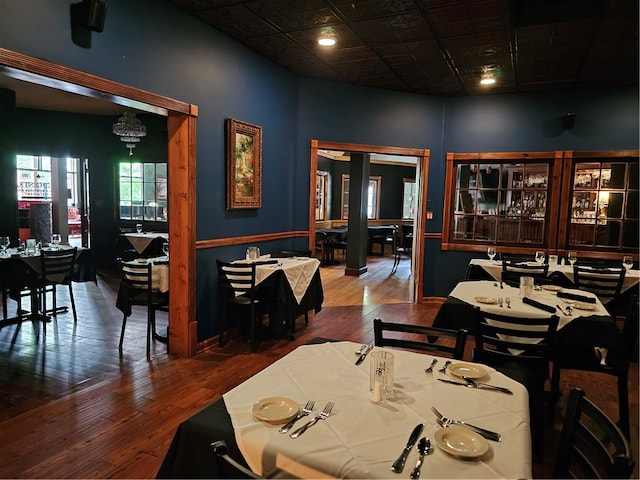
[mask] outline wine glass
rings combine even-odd
[[[7,236],[3,236],[1,237],[0,238],[0,247],[2,255],[4,255],[6,250],[10,244],[10,238]]]
[[[545,255],[544,251],[536,251],[535,256],[535,260],[538,264],[542,265],[544,263],[545,259]]]
[[[487,254],[491,262],[494,258],[496,254],[496,250],[495,247],[491,246],[490,245],[487,249]]]
[[[162,246],[163,253],[168,257],[169,255],[169,246],[168,242],[164,242]]]
[[[139,224],[136,224],[136,232],[140,234],[141,232],[142,234],[143,229],[143,225],[141,223],[137,223]]]
[[[57,250],[59,249],[59,245],[61,241],[61,237],[60,234],[53,233],[51,237],[51,244],[53,245],[52,249]]]
[[[572,266],[576,263],[577,259],[577,252],[573,251],[569,251],[571,252],[568,252],[567,259],[571,266]]]
[[[624,256],[623,259],[622,264],[627,271],[631,269],[633,266],[633,260],[631,256]]]

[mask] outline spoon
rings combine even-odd
[[[425,455],[428,455],[430,447],[430,440],[426,437],[422,437],[419,441],[416,448],[420,455],[415,466],[410,475],[410,479],[418,479],[420,475],[420,471]]]

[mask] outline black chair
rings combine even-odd
[[[213,478],[241,478],[256,479],[267,478],[256,474],[245,465],[237,461],[230,456],[228,446],[224,440],[222,440],[211,443],[216,459],[217,475]]]
[[[549,267],[547,263],[540,265],[531,265],[527,263],[518,261],[514,261],[503,259],[502,264],[502,281],[508,285],[515,287],[519,287],[521,276],[529,276],[534,278],[535,283],[541,284],[545,284],[550,282],[547,276]]]
[[[131,314],[131,306],[143,306],[147,308],[147,321],[146,352],[147,358],[150,358],[150,343],[152,338],[164,341],[156,332],[156,311],[168,311],[169,300],[167,295],[153,289],[152,272],[152,263],[128,262],[118,259],[121,276],[121,284],[118,294],[117,305],[123,312],[123,318],[119,346],[120,355],[122,354],[124,337],[127,319]]]
[[[385,322],[380,319],[374,319],[374,342],[377,347],[392,347],[424,351],[459,359],[463,359],[467,336],[467,331],[463,329],[455,330],[416,325]],[[391,332],[403,333],[403,335],[392,337],[385,335]],[[445,343],[440,342],[441,338]]]
[[[401,224],[401,244],[403,248],[407,254],[411,255],[412,251],[412,247],[414,234],[414,229],[413,225]]]
[[[569,394],[553,476],[558,478],[622,479],[631,477],[635,463],[632,458],[630,446],[626,437],[608,417],[592,402],[586,398],[584,391],[574,388]]]
[[[40,250],[41,270],[41,279],[42,313],[55,315],[58,313],[68,311],[68,306],[58,308],[57,304],[56,285],[66,285],[68,288],[74,321],[77,324],[77,316],[74,296],[73,294],[72,281],[75,262],[77,254],[77,247],[55,250]],[[52,292],[52,309],[47,309],[47,293]]]
[[[329,246],[329,241],[328,236],[326,232],[315,231],[315,256],[319,258],[323,265],[327,265],[332,262],[331,254],[331,250]]]
[[[622,267],[605,267],[601,268],[590,266],[574,264],[573,268],[574,278],[574,283],[576,288],[590,292],[596,295],[605,307],[620,296],[621,289],[624,279],[626,270]]]
[[[529,401],[531,416],[531,425],[534,455],[537,461],[541,462],[543,458],[543,428],[545,397],[545,382],[549,376],[549,366],[554,338],[559,319],[556,315],[544,318],[535,318],[513,317],[487,312],[475,308],[477,324],[473,354],[473,361],[486,364],[524,385],[529,393]]]
[[[402,241],[401,243],[399,232],[397,229],[394,233],[393,252],[394,250],[394,261],[391,272],[392,275],[396,273],[398,267],[401,259],[403,255],[411,256],[410,247],[408,250],[404,245]]]
[[[255,352],[257,348],[257,334],[256,329],[257,323],[261,321],[263,315],[268,313],[269,304],[257,296],[256,281],[256,263],[246,264],[231,263],[217,260],[222,311],[219,338],[219,347],[224,346],[224,334],[227,322],[230,317],[230,312],[236,310],[244,310],[245,317],[249,324],[249,339],[251,352]]]
[[[373,245],[380,245],[380,255],[383,256],[385,255],[385,248],[387,244],[393,247],[394,243],[394,236],[398,229],[397,225],[392,226],[372,229],[370,230],[369,247],[370,254],[373,254]]]
[[[628,438],[630,433],[629,416],[629,403],[628,376],[631,363],[638,362],[637,348],[639,330],[638,325],[638,297],[634,295],[631,309],[624,321],[621,336],[622,351],[609,351],[605,360],[605,365],[601,363],[601,351],[595,349],[596,345],[581,348],[560,346],[554,351],[551,387],[552,402],[556,401],[560,394],[559,389],[561,370],[577,370],[601,373],[615,376],[617,380],[619,411],[619,427]]]

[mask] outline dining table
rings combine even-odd
[[[471,259],[468,266],[465,278],[470,279],[492,279],[500,282],[502,273],[502,261],[485,259]],[[550,263],[547,275],[551,279],[556,279],[559,285],[570,286],[574,285],[574,276],[573,265],[567,264]],[[640,270],[636,269],[628,269],[625,273],[625,275],[621,289],[622,293],[626,292],[635,287],[640,283]],[[601,267],[597,266],[596,271],[606,271],[606,267]],[[530,262],[524,262],[532,265],[538,265],[534,260]]]
[[[180,424],[158,472],[157,478],[219,477],[211,444],[222,439],[227,443],[231,455],[248,465],[255,473],[268,477],[313,478],[408,478],[420,455],[414,444],[407,450],[406,465],[398,474],[390,468],[407,445],[410,434],[418,427],[420,437],[429,438],[431,446],[425,457],[421,478],[532,478],[532,468],[528,397],[525,387],[488,366],[399,349],[373,347],[373,352],[383,350],[394,355],[393,391],[381,404],[372,402],[370,387],[371,352],[357,365],[359,344],[347,341],[328,341],[300,346],[226,393],[222,397]],[[279,431],[290,415],[266,415],[265,406],[285,402],[297,411],[309,400],[315,401],[312,413],[295,423],[291,430],[285,433]],[[435,407],[444,416],[490,430],[500,435],[500,441],[488,440],[468,428],[441,426],[431,407]],[[509,389],[511,394],[479,388],[469,388],[453,372],[473,371],[483,382]],[[322,411],[329,401],[335,405],[328,418],[318,422],[296,438],[292,433]],[[424,370],[434,359],[438,362],[431,374]],[[450,364],[443,374],[439,369],[448,360]]]
[[[158,232],[132,232],[130,233],[124,233],[123,235],[129,242],[138,254],[142,255],[145,251],[155,239],[159,238],[163,240],[168,240],[168,233]]]
[[[576,289],[549,285],[537,286],[526,301],[521,297],[519,289],[498,281],[490,280],[465,280],[458,283],[450,293],[434,318],[433,327],[459,329],[464,328],[472,335],[476,333],[476,317],[473,310],[478,308],[484,311],[510,316],[532,318],[541,318],[556,314],[559,318],[553,349],[580,348],[599,348],[603,354],[602,361],[607,362],[607,354],[611,352],[614,356],[625,349],[623,338],[614,320],[595,294]]]
[[[6,294],[9,290],[20,291],[38,279],[41,275],[41,257],[39,248],[31,252],[16,248],[8,248],[0,257],[0,286]],[[86,248],[77,248],[73,270],[70,275],[70,280],[76,282],[97,281],[95,263],[91,250]],[[22,316],[22,320],[29,320],[50,321],[51,317],[39,311],[40,308],[37,289],[30,289],[30,311]],[[0,320],[0,327],[14,324],[19,320],[19,316],[15,316]],[[60,245],[56,247],[46,246],[42,249],[54,248],[61,250],[74,248],[68,245]],[[66,307],[60,307],[60,311],[66,311]],[[3,303],[3,309],[8,308]],[[3,293],[3,300],[7,297]]]
[[[259,290],[260,297],[269,302],[269,313],[270,329],[272,336],[278,337],[285,333],[292,339],[295,331],[295,320],[301,315],[311,311],[317,313],[321,312],[324,295],[319,267],[321,263],[317,258],[298,256],[286,258],[271,258],[271,254],[266,254],[254,259],[238,259],[233,263],[242,264],[256,263],[256,285]]]

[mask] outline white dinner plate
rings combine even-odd
[[[256,419],[266,422],[273,423],[286,423],[295,417],[299,411],[299,406],[297,402],[285,397],[268,397],[255,402],[252,408],[252,412]]]
[[[474,379],[485,377],[488,373],[485,368],[479,365],[471,363],[461,362],[450,364],[447,368],[448,372],[456,376],[461,377],[466,377]]]
[[[572,302],[571,305],[575,308],[580,310],[584,310],[591,311],[596,310],[596,305],[594,304],[583,302]]]
[[[562,290],[562,287],[555,285],[543,285],[542,288],[543,289],[548,291],[557,292]]]
[[[476,296],[478,297],[474,297],[475,301],[485,304],[497,304],[498,302],[497,298],[492,297]]]
[[[436,445],[444,451],[454,456],[468,459],[480,457],[486,453],[489,448],[488,442],[481,436],[466,428],[460,426],[452,425],[452,426],[440,429],[436,431],[434,436]]]

